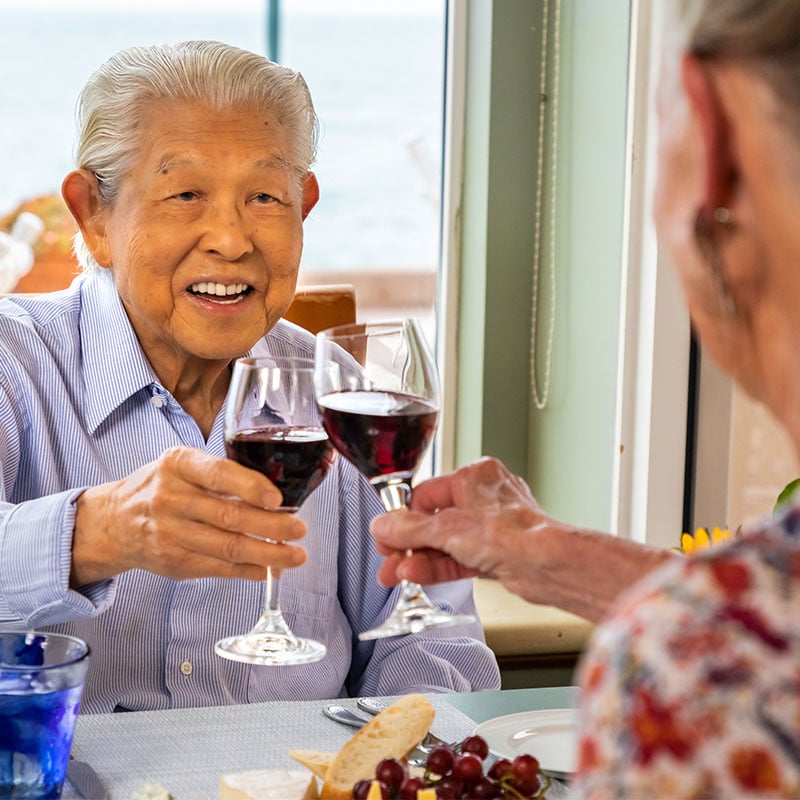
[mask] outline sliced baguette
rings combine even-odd
[[[296,761],[307,768],[317,777],[324,780],[327,774],[328,770],[337,753],[301,749],[288,751],[288,755]]]
[[[435,709],[423,695],[411,694],[403,697],[374,717],[349,740],[335,756],[326,774],[320,796],[321,800],[352,800],[353,785],[360,780],[374,778],[376,765],[384,758],[405,758],[419,743],[429,730],[435,715]]]

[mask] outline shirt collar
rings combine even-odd
[[[143,352],[120,299],[110,272],[105,270],[99,274],[91,273],[82,283],[80,329],[85,395],[86,421],[91,435],[120,406],[133,395],[158,380]]]

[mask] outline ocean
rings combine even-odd
[[[426,0],[425,5],[384,4],[385,0],[357,0],[314,4],[282,0],[279,61],[301,71],[309,84],[322,127],[316,170],[321,188],[321,201],[306,222],[303,268],[312,271],[434,269],[438,258],[444,59],[444,0]],[[202,5],[163,0],[156,11],[118,0],[109,0],[100,8],[48,8],[0,0],[0,217],[27,198],[59,192],[62,179],[73,166],[74,103],[90,72],[116,51],[128,46],[200,38],[214,38],[258,52],[266,52],[266,0],[219,4],[220,11]]]

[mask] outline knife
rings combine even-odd
[[[88,763],[76,760],[71,754],[67,769],[67,780],[78,795],[85,800],[108,800],[108,793],[103,783],[95,771]]]

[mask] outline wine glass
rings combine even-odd
[[[315,390],[324,426],[337,450],[363,474],[376,489],[387,511],[407,507],[411,492],[411,481],[435,432],[439,410],[438,378],[434,359],[417,320],[408,319],[397,322],[345,325],[318,332],[316,339],[315,366]],[[471,615],[455,615],[436,607],[418,584],[403,580],[398,602],[390,616],[378,627],[358,634],[360,639],[367,640],[419,632],[427,628],[475,621]]]
[[[324,478],[332,463],[335,452],[320,421],[313,390],[314,362],[310,359],[287,357],[242,358],[235,362],[225,403],[225,444],[227,457],[266,475],[283,494],[282,511],[293,514]],[[259,620],[249,632],[219,640],[215,646],[215,653],[231,660],[260,665],[284,665],[308,663],[323,659],[327,648],[318,641],[296,637],[291,631],[279,607],[279,571],[268,568],[263,609]]]

